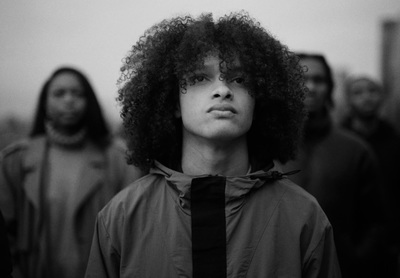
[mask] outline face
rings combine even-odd
[[[348,97],[350,106],[356,114],[362,117],[371,117],[376,116],[383,100],[383,95],[380,89],[376,84],[369,80],[365,79],[361,79],[353,82],[349,87],[349,93]]]
[[[244,75],[237,62],[237,68],[228,72],[225,79],[221,81],[221,74],[219,68],[220,61],[218,57],[212,56],[208,56],[204,61],[204,67],[197,70],[194,74],[184,77],[187,83],[186,92],[180,94],[179,108],[177,112],[177,116],[182,118],[183,126],[183,140],[199,139],[214,142],[224,142],[239,139],[245,139],[245,136],[251,126],[253,118],[253,112],[255,103],[254,99],[248,92],[244,85]]]
[[[304,58],[306,59],[301,59],[300,63],[302,66],[306,66],[308,70],[304,73],[305,77],[306,86],[308,89],[304,103],[306,108],[309,113],[317,113],[322,111],[326,105],[328,99],[329,89],[327,81],[327,74],[323,65],[319,60],[311,58]]]
[[[52,122],[54,126],[61,129],[66,128],[73,128],[80,124],[85,112],[87,103],[83,87],[80,82],[77,76],[72,73],[61,73],[54,78],[49,85],[46,102],[46,110],[47,118]]]

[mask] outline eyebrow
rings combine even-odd
[[[233,73],[240,72],[244,72],[244,70],[242,66],[238,65],[234,65],[233,67],[227,69],[226,72],[227,73]],[[194,72],[203,71],[213,70],[213,66],[211,65],[204,65],[194,70]]]
[[[234,66],[234,67],[227,70],[227,73],[233,73],[244,72],[244,71],[243,67],[239,66]]]

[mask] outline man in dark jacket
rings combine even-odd
[[[304,73],[308,90],[304,103],[308,113],[308,118],[305,125],[304,139],[301,146],[299,155],[296,160],[291,161],[284,166],[284,170],[295,169],[302,170],[297,174],[293,175],[289,178],[299,184],[316,198],[332,223],[338,255],[343,277],[386,277],[377,261],[381,253],[379,253],[381,227],[378,221],[381,217],[380,210],[380,198],[378,194],[378,183],[376,163],[373,153],[369,146],[359,138],[349,132],[339,128],[331,121],[330,110],[333,105],[332,96],[334,85],[332,72],[323,55],[299,53],[300,62],[304,69]]]
[[[386,259],[385,268],[392,269],[393,274],[390,277],[397,277],[395,274],[399,268],[397,266],[400,248],[398,236],[400,233],[400,207],[399,203],[400,193],[400,165],[399,161],[400,155],[400,138],[392,124],[381,116],[381,109],[386,97],[386,95],[379,83],[371,78],[366,76],[350,77],[346,83],[346,97],[349,109],[349,113],[342,123],[343,127],[355,133],[367,141],[374,151],[378,159],[380,171],[381,185],[380,190],[383,197],[386,219],[386,227],[389,233],[388,242],[388,248],[387,252],[391,255]]]

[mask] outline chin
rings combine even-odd
[[[80,130],[84,125],[82,121],[71,121],[67,122],[64,122],[63,124],[65,128],[72,130]]]
[[[224,142],[234,141],[243,138],[245,138],[246,132],[242,131],[237,131],[230,129],[231,130],[226,130],[216,133],[209,137],[212,140]]]

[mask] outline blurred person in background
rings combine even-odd
[[[306,122],[303,141],[296,159],[288,162],[283,166],[285,171],[296,169],[302,170],[289,178],[304,188],[316,198],[332,223],[337,251],[343,277],[387,277],[385,276],[375,276],[379,271],[374,273],[377,265],[376,259],[383,254],[376,253],[379,249],[382,231],[380,221],[380,200],[377,194],[378,182],[376,161],[372,151],[364,141],[347,131],[335,126],[331,118],[330,111],[333,106],[332,96],[334,85],[332,71],[324,56],[317,54],[297,53],[304,70],[305,80],[308,91],[304,102],[308,113],[308,118]]]
[[[132,166],[128,166],[125,160],[125,147],[122,142],[111,137],[94,91],[87,78],[79,70],[64,67],[56,70],[45,83],[40,94],[32,129],[29,138],[8,147],[2,151],[0,159],[0,208],[3,212],[10,243],[14,267],[14,277],[83,277],[90,249],[96,215],[101,208],[118,192],[128,184],[142,175],[141,171]]]
[[[12,263],[10,249],[7,236],[4,218],[2,213],[0,210],[0,277],[4,278],[8,278],[11,277],[12,271]]]
[[[382,182],[380,189],[382,193],[387,223],[390,235],[388,242],[392,255],[390,260],[388,260],[385,267],[395,269],[399,255],[399,241],[398,236],[400,233],[400,205],[399,201],[400,193],[400,138],[392,124],[381,116],[381,109],[387,96],[382,87],[379,83],[370,77],[366,76],[353,76],[348,79],[346,83],[346,96],[349,112],[342,123],[343,127],[354,132],[366,140],[375,152],[378,159]]]

